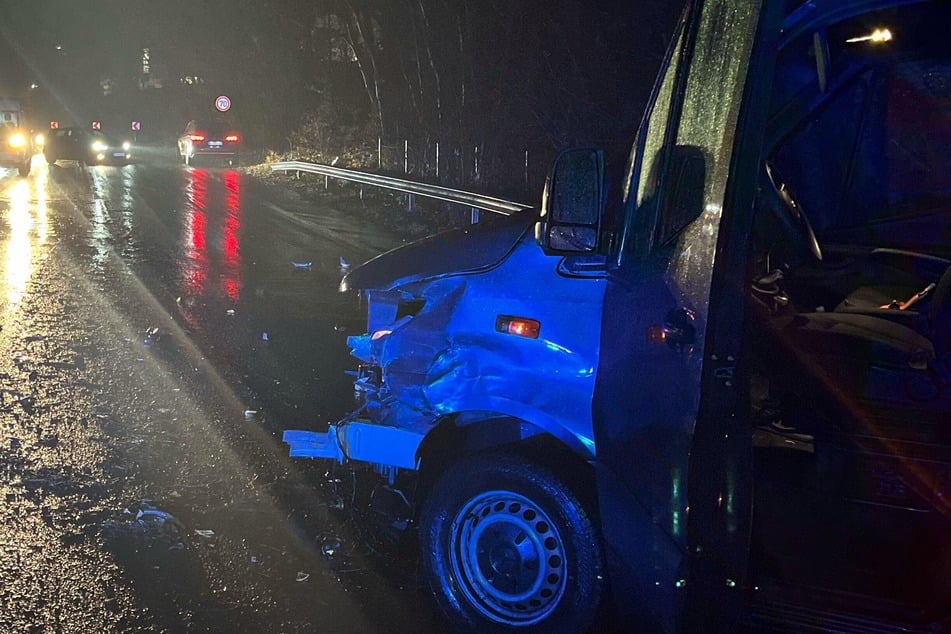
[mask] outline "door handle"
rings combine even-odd
[[[670,348],[679,351],[696,343],[696,317],[693,311],[684,307],[669,310],[663,324],[664,339]]]

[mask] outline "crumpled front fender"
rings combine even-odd
[[[414,316],[393,326],[391,333],[371,341],[368,335],[350,340],[354,356],[380,367],[383,381],[376,401],[382,404],[374,418],[382,423],[424,434],[442,418],[462,412],[487,411],[524,420],[555,435],[586,455],[593,455],[591,406],[600,340],[601,303],[605,280],[568,278],[553,274],[554,264],[547,257],[539,268],[540,251],[533,244],[518,250],[496,270],[475,275],[459,275],[399,289],[400,294],[424,300],[424,307]],[[537,320],[542,326],[536,339],[498,330],[501,315],[515,315]]]

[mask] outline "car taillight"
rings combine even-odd
[[[201,142],[205,140],[205,136],[202,134],[194,134],[190,135],[190,137],[193,142]]]
[[[225,137],[225,141],[231,143],[236,143],[240,141],[239,135],[235,134],[229,134]]]

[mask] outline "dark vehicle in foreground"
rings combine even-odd
[[[538,214],[524,213],[485,227],[439,235],[380,256],[346,275],[341,290],[356,291],[369,310],[366,333],[347,340],[357,360],[357,410],[325,431],[287,430],[292,457],[333,459],[376,483],[364,503],[388,526],[417,531],[421,566],[438,603],[455,628],[472,631],[580,631],[599,619],[621,624],[623,631],[937,632],[951,629],[951,152],[951,47],[945,33],[951,14],[948,2],[701,0],[687,4],[624,168],[611,173],[598,149],[568,150],[554,163]]]
[[[89,165],[126,165],[132,161],[132,150],[130,141],[120,141],[99,130],[89,130],[78,127],[66,127],[51,130],[45,141],[43,152],[48,163],[52,165],[61,160],[70,160]]]
[[[186,125],[185,131],[179,136],[177,144],[180,160],[186,165],[194,165],[197,161],[218,162],[232,166],[238,164],[242,145],[241,135],[233,126],[223,121],[200,122],[193,120]]]
[[[19,101],[8,99],[0,99],[0,166],[17,168],[20,176],[26,176],[30,173],[33,150],[32,138],[24,120],[24,111]]]

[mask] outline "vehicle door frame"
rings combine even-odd
[[[776,44],[782,19],[782,3],[766,1],[754,7],[731,0],[700,0],[689,3],[663,67],[674,74],[673,85],[664,89],[665,69],[661,72],[639,130],[625,186],[626,225],[608,280],[594,410],[599,507],[616,607],[624,621],[649,622],[664,632],[682,630],[740,610],[749,549],[752,475],[751,434],[738,396],[736,375],[743,330],[744,297],[749,234]],[[706,157],[712,169],[705,174],[703,203],[697,217],[670,243],[657,233],[664,224],[664,193],[676,200],[678,174],[669,174],[684,119],[684,105],[698,87],[717,103],[708,104],[722,123],[719,154]],[[695,47],[706,46],[707,63],[721,33],[708,21],[704,34],[701,21],[735,18],[748,10],[743,51],[727,50],[736,68],[732,95],[718,94],[712,79],[698,80],[691,73],[702,73]],[[669,91],[663,143],[650,171],[644,158],[653,114]],[[671,277],[678,276],[701,300],[697,306],[671,291]],[[682,326],[695,332],[694,341],[674,341]],[[643,188],[651,186],[658,196],[645,196]],[[688,226],[697,243],[687,243]],[[649,172],[661,162],[657,177]]]

